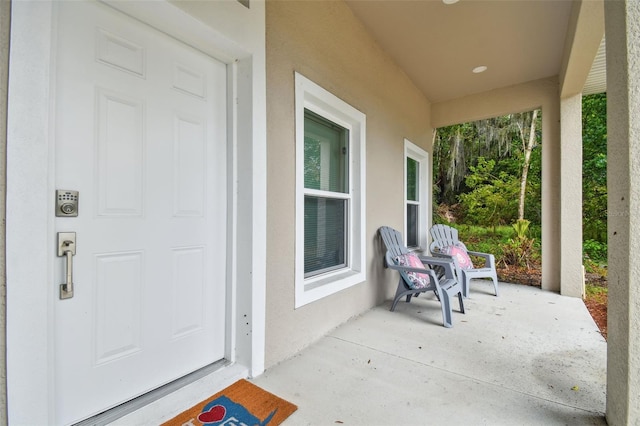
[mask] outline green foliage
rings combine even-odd
[[[539,239],[531,238],[527,236],[525,231],[524,241],[521,241],[517,234],[515,224],[511,226],[484,227],[473,225],[463,225],[457,226],[460,240],[463,241],[469,250],[495,254],[497,264],[506,265],[518,265],[528,267],[540,260],[540,248]],[[529,226],[528,233],[532,235],[539,231],[539,228]]]
[[[452,206],[459,202],[463,205],[461,218],[465,224],[472,224],[496,226],[513,222],[517,216],[520,179],[524,162],[524,142],[520,129],[529,129],[534,112],[525,112],[486,119],[437,129],[433,151],[434,213],[438,211],[438,205],[444,204]],[[536,143],[532,152],[525,198],[525,217],[538,226],[541,222],[541,113],[536,120]]]
[[[595,240],[590,239],[583,241],[583,256],[585,260],[590,260],[595,263],[606,264],[608,252],[606,244]]]
[[[455,217],[465,225],[475,225],[486,226],[493,230],[505,228],[513,234],[513,230],[502,225],[515,222],[517,215],[517,203],[519,184],[524,156],[523,152],[524,140],[518,129],[531,123],[530,113],[512,114],[438,129],[434,146],[434,222],[449,222],[451,214],[441,215],[440,203],[446,203],[446,213],[455,213]],[[607,250],[607,150],[606,94],[583,96],[582,106],[583,150],[583,219],[584,263],[588,270],[606,274]],[[541,236],[541,122],[536,127],[537,144],[532,152],[525,201],[525,217],[531,222],[528,233],[533,242],[533,257],[539,256]],[[503,239],[493,235],[475,243],[486,247],[473,247],[479,251],[498,253],[518,247],[518,237]],[[454,209],[457,202],[461,205]]]
[[[464,213],[464,222],[471,224],[482,224],[488,226],[502,225],[517,219],[518,199],[518,193],[520,182],[518,176],[511,175],[504,171],[494,174],[495,161],[479,157],[476,166],[471,166],[470,171],[465,180],[466,184],[470,191],[459,195],[458,198],[463,205]]]
[[[526,237],[530,223],[531,222],[525,219],[518,219],[512,226],[516,232],[516,236],[520,239],[526,238]]]
[[[473,225],[462,225],[457,227],[460,240],[463,241],[469,250],[494,254],[497,259],[501,258],[502,254],[502,244],[507,242],[513,235],[513,229],[508,226],[484,227]]]
[[[535,240],[527,236],[528,230],[530,223],[527,219],[517,221],[512,226],[516,233],[515,238],[511,238],[504,244],[502,244],[502,256],[501,260],[504,264],[529,268],[533,262],[535,260],[540,256],[534,244]]]
[[[607,240],[607,139],[606,114],[606,93],[584,96],[582,103],[583,153],[583,237],[584,241],[593,240],[605,244]]]
[[[590,285],[586,285],[585,288],[586,298],[597,298],[595,299],[601,298],[608,295],[608,288],[606,287]]]

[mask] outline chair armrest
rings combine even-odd
[[[481,252],[467,251],[468,254],[471,255],[484,258],[485,260],[485,267],[489,268],[490,267],[495,267],[495,258],[493,254],[483,253]]]
[[[389,265],[388,264],[388,268],[394,270],[405,272],[412,272],[426,274],[430,276],[433,280],[437,282],[439,280],[438,279],[433,270],[426,268],[417,268],[405,266],[401,266],[393,264]]]
[[[451,258],[452,256],[436,251],[431,250],[431,255],[432,257],[447,258]]]
[[[457,268],[457,263],[454,257],[446,255],[441,255],[436,257],[422,256],[418,256],[423,263],[433,267],[434,266],[438,266],[442,267],[445,273],[445,278],[450,279],[455,279],[456,277],[455,269]]]
[[[418,292],[429,291],[433,291],[440,292],[440,283],[438,278],[434,271],[430,269],[424,268],[417,268],[401,266],[393,264],[388,267],[399,272],[413,272],[418,273],[425,274],[429,276],[429,283],[426,287],[415,289],[417,293]],[[401,278],[409,288],[410,288],[405,278],[401,276]]]

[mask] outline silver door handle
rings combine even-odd
[[[73,284],[73,257],[76,253],[76,232],[58,232],[58,257],[66,257],[66,282],[60,285],[60,299],[67,299],[72,298],[74,293]]]

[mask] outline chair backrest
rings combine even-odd
[[[441,224],[436,224],[429,230],[433,240],[430,246],[430,249],[433,253],[434,249],[439,252],[444,247],[457,245],[459,243],[458,236],[458,229],[445,225]]]
[[[398,231],[390,227],[384,226],[379,229],[379,232],[392,259],[409,252],[403,241],[402,236]]]

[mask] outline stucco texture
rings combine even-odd
[[[607,83],[608,173],[608,265],[609,269],[607,383],[607,420],[609,425],[640,425],[640,326],[640,285],[640,264],[637,260],[640,249],[640,224],[637,213],[640,207],[640,111],[640,3],[634,1],[624,2],[605,2],[607,53]]]
[[[0,1],[0,97],[1,101],[0,106],[0,247],[0,366],[0,389],[6,389],[6,366],[5,349],[6,287],[5,236],[6,182],[6,132],[7,106],[6,102],[7,96],[8,70],[9,48],[10,17],[11,3],[7,1]],[[0,424],[7,424],[6,413],[6,392],[0,392]]]
[[[380,48],[353,15],[350,9],[342,2],[288,1],[269,0],[266,5],[267,38],[267,141],[268,145],[267,270],[266,368],[293,355],[342,323],[391,297],[395,289],[396,276],[382,267],[383,246],[377,237],[377,229],[385,224],[402,230],[404,225],[403,189],[404,137],[431,153],[432,131],[430,124],[430,104],[408,78]],[[298,72],[354,107],[366,114],[366,201],[366,281],[313,303],[294,309],[295,224],[295,159],[294,72]]]

